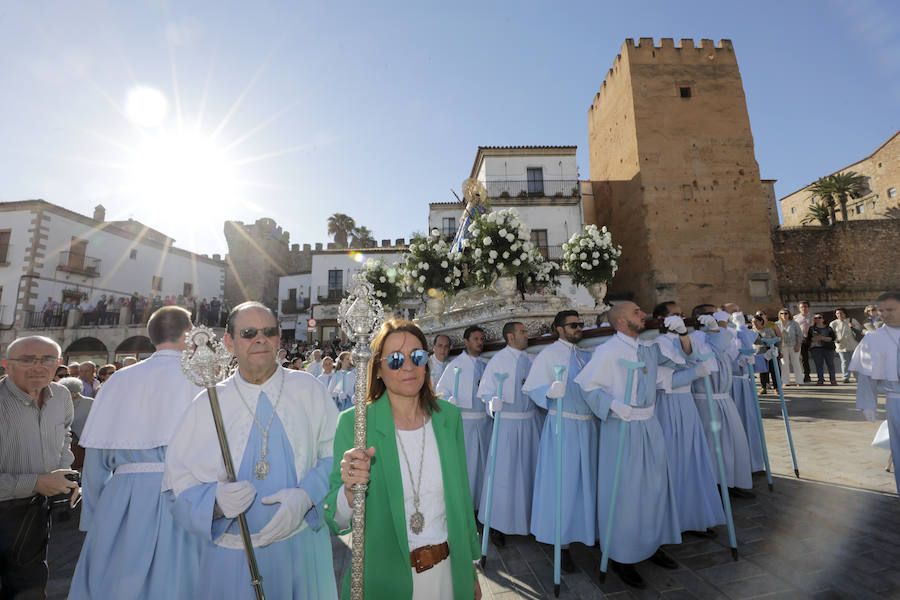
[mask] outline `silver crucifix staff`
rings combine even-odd
[[[357,371],[355,395],[354,447],[366,451],[366,423],[367,367],[372,355],[370,344],[384,320],[384,313],[382,305],[376,298],[372,284],[367,281],[364,274],[360,272],[355,275],[348,291],[348,297],[342,300],[339,309],[339,319],[342,329],[354,344],[352,355]],[[351,600],[363,600],[365,518],[365,496],[367,484],[355,484],[351,487],[353,494],[351,592]]]
[[[204,326],[194,326],[186,335],[186,348],[182,354],[182,368],[187,377],[195,384],[206,387],[227,476],[229,482],[236,482],[236,474],[226,434],[215,386],[229,375],[229,367],[232,358],[231,354],[217,338],[212,330]],[[238,522],[251,577],[251,581],[257,600],[264,600],[265,597],[248,526],[245,515],[241,513],[238,517]]]

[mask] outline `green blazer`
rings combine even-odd
[[[376,451],[372,461],[366,504],[365,559],[364,594],[367,600],[390,600],[411,598],[413,590],[404,499],[398,451],[390,404],[386,392],[378,401],[369,404],[367,410],[367,447],[375,446]],[[457,407],[441,399],[437,399],[440,410],[431,415],[442,471],[454,596],[455,600],[472,599],[474,595],[474,561],[480,559],[480,542],[475,523],[467,472],[465,448],[460,411]],[[325,518],[331,530],[341,536],[352,529],[340,530],[334,520],[337,496],[342,485],[340,465],[344,452],[353,447],[355,408],[344,411],[339,417],[334,442],[334,467],[329,479],[330,491],[325,501]],[[343,578],[342,599],[350,598],[350,568]]]

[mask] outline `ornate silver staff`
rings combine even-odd
[[[227,476],[229,482],[236,482],[236,474],[226,434],[215,386],[229,375],[229,368],[232,356],[210,328],[200,325],[192,328],[186,335],[186,348],[182,354],[182,368],[186,376],[194,383],[206,388]],[[264,600],[265,597],[245,514],[241,513],[238,517],[238,522],[251,577],[251,581],[257,600]]]
[[[339,321],[344,332],[353,342],[352,358],[357,369],[355,396],[354,447],[366,451],[366,419],[367,365],[373,354],[369,344],[384,320],[384,313],[382,305],[376,298],[372,284],[368,282],[362,272],[355,274],[348,291],[349,295],[341,301],[339,308]],[[351,489],[353,494],[351,593],[351,600],[363,600],[365,517],[365,498],[367,484],[354,484]]]

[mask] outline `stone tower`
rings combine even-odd
[[[261,218],[252,224],[246,225],[239,221],[225,221],[224,232],[229,251],[226,257],[225,300],[230,308],[246,300],[257,300],[277,311],[279,276],[309,270],[311,253],[307,243],[301,251],[298,244],[289,247],[289,233],[283,230],[272,218]]]
[[[699,302],[739,302],[744,310],[775,306],[778,297],[771,235],[774,200],[761,182],[738,64],[730,40],[702,40],[697,48],[692,40],[681,40],[677,48],[672,38],[663,38],[657,47],[652,38],[641,38],[638,44],[627,38],[607,75],[588,112],[590,172],[594,197],[593,214],[585,214],[585,222],[609,225],[615,241],[623,246],[623,261],[610,289],[610,298],[632,298],[647,309],[657,302],[673,299],[686,311]]]

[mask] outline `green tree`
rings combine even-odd
[[[818,202],[814,201],[807,207],[807,215],[802,219],[801,223],[805,225],[809,224],[815,221],[819,221],[822,226],[828,226],[834,216],[833,207],[829,207],[825,202]]]
[[[355,248],[364,248],[376,243],[376,241],[371,230],[365,226],[356,226],[351,233],[351,246]]]
[[[840,207],[843,222],[848,220],[847,203],[850,199],[864,195],[868,190],[866,177],[853,171],[847,171],[826,176],[816,181],[808,190],[814,197],[819,196],[829,209],[831,222],[836,222],[835,215],[836,206]]]
[[[356,224],[353,218],[345,214],[339,213],[335,213],[328,218],[327,225],[328,234],[333,236],[334,242],[339,246],[344,247],[348,247],[348,240],[357,228]]]

